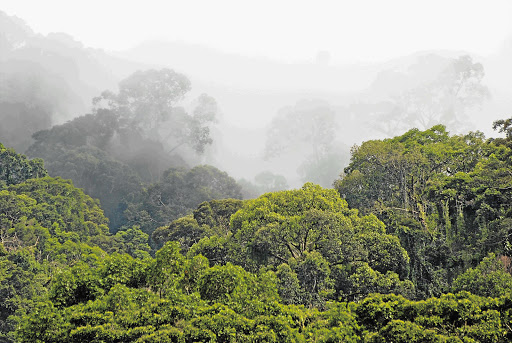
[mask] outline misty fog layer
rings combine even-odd
[[[69,129],[83,136],[87,126],[99,125],[100,100],[121,119],[106,130],[100,147],[93,136],[86,134],[79,145],[96,147],[117,163],[131,164],[137,177],[148,182],[157,182],[168,168],[209,164],[238,180],[245,197],[254,197],[266,191],[297,187],[309,180],[329,188],[349,162],[351,147],[366,140],[392,137],[414,127],[423,130],[442,123],[453,133],[463,133],[477,128],[490,134],[492,121],[505,115],[510,107],[512,41],[506,42],[503,49],[488,58],[461,51],[427,51],[378,63],[339,66],[331,64],[329,51],[321,51],[308,63],[287,64],[269,59],[238,55],[191,44],[159,41],[145,42],[130,50],[113,54],[84,46],[65,33],[55,33],[44,36],[35,32],[21,19],[0,13],[0,114],[1,118],[0,139],[5,145],[42,158],[44,154],[39,146],[46,138],[39,132],[68,122]],[[136,96],[123,94],[129,88],[143,87],[143,74],[152,71],[156,75],[166,70],[189,83],[162,107],[164,94],[153,94],[136,108],[121,112],[120,107],[134,106]],[[89,119],[80,119],[82,124],[71,120],[87,114]]]

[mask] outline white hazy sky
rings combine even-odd
[[[122,1],[114,0],[0,0],[0,10],[23,19],[37,32],[44,34],[51,32],[67,32],[87,46],[112,50],[125,50],[145,40],[176,40],[209,46],[225,51],[248,55],[258,55],[291,62],[313,60],[318,51],[329,51],[334,62],[377,61],[408,54],[422,50],[439,49],[462,50],[487,56],[498,50],[506,38],[512,34],[512,0],[422,0],[340,0],[336,1],[320,0],[311,1],[293,0],[185,0],[181,1],[167,0]]]

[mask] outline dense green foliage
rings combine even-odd
[[[31,178],[36,178],[49,175],[43,165],[43,161],[39,159],[28,160],[25,156],[17,154],[13,149],[9,149],[5,147],[0,143],[0,180],[3,185],[10,185],[19,183]]]
[[[0,328],[2,340],[11,340],[16,316],[29,311],[33,308],[35,297],[46,295],[48,286],[57,271],[70,265],[89,263],[95,264],[110,252],[118,251],[136,256],[149,256],[148,236],[134,228],[113,236],[109,235],[108,222],[97,202],[77,188],[68,180],[48,177],[41,160],[31,160],[10,150],[5,150],[2,166],[10,169],[9,173],[2,174],[0,193],[0,290],[2,301],[0,307]]]
[[[450,136],[443,126],[438,125],[426,131],[412,130],[399,137],[378,141],[368,141],[353,149],[351,164],[345,170],[345,176],[336,182],[336,188],[347,200],[350,205],[366,213],[373,213],[386,224],[388,232],[398,237],[411,258],[410,278],[417,286],[420,297],[438,295],[449,290],[451,282],[468,267],[473,267],[490,252],[507,256],[510,252],[510,205],[511,187],[510,158],[512,151],[507,140],[485,140],[481,132]]]
[[[411,301],[396,295],[372,295],[357,303],[328,303],[323,311],[292,305],[281,305],[277,293],[275,275],[271,272],[249,273],[231,264],[209,267],[207,259],[201,256],[188,259],[179,254],[176,243],[168,243],[158,253],[155,260],[136,260],[126,255],[111,255],[94,267],[83,264],[58,273],[54,278],[47,297],[37,302],[32,313],[21,318],[16,335],[20,342],[204,342],[452,342],[508,342],[512,337],[510,312],[512,307],[509,297],[489,298],[476,296],[466,292],[445,295],[422,301]]]
[[[203,203],[194,211],[193,216],[187,216],[174,221],[170,226],[157,229],[153,234],[153,239],[161,244],[169,240],[179,241],[189,257],[203,255],[216,265],[236,264],[251,272],[257,272],[263,267],[276,273],[279,293],[284,303],[323,307],[326,301],[333,299],[355,300],[373,292],[387,293],[392,292],[410,296],[414,293],[414,284],[402,278],[407,274],[409,259],[407,252],[401,247],[398,238],[385,233],[384,225],[374,215],[359,217],[357,210],[350,210],[345,202],[336,191],[311,184],[307,184],[299,190],[284,191],[265,194],[256,199],[242,202],[234,200],[211,201]]]
[[[412,130],[397,138],[367,142],[353,149],[351,163],[331,190],[309,183],[296,190],[270,192],[251,200],[240,201],[240,187],[226,174],[206,165],[189,169],[168,169],[160,180],[146,187],[139,180],[125,208],[126,224],[113,235],[99,203],[65,179],[48,177],[41,160],[31,160],[3,147],[0,206],[0,340],[8,342],[428,342],[509,342],[512,338],[512,293],[510,223],[512,145],[509,138],[486,140],[480,132],[453,137],[441,125],[425,131]],[[107,156],[104,150],[92,146],[75,149],[77,163],[80,159],[80,149],[90,149],[83,156]],[[508,121],[499,121],[494,125],[507,134]],[[112,177],[111,182],[131,182],[128,177],[120,181]],[[96,163],[94,159],[84,158],[85,163]],[[123,162],[111,160],[113,168]],[[130,187],[118,186],[128,194]],[[150,234],[154,250],[148,245]]]

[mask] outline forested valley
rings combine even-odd
[[[479,130],[452,130],[463,123],[466,113],[489,98],[489,89],[483,84],[484,66],[468,56],[438,59],[441,74],[393,99],[391,103],[352,103],[354,113],[370,112],[388,138],[364,140],[347,151],[335,130],[339,109],[317,100],[302,101],[282,109],[269,125],[262,153],[267,159],[294,159],[292,165],[304,183],[298,187],[290,186],[286,177],[268,169],[238,180],[218,167],[216,156],[223,145],[215,145],[222,134],[216,124],[222,120],[217,99],[205,93],[195,94],[187,104],[193,85],[187,76],[170,68],[139,69],[90,97],[90,111],[80,107],[67,83],[76,82],[74,91],[83,86],[79,77],[66,79],[53,68],[56,47],[67,52],[66,44],[27,34],[28,29],[1,13],[0,22],[11,35],[0,35],[0,77],[0,298],[0,342],[410,342],[512,342],[512,117],[494,121],[492,128],[498,137],[488,138]],[[41,53],[36,61],[27,57],[33,48]],[[72,52],[85,59],[82,47],[73,47]],[[346,125],[352,130],[360,124],[361,117]],[[61,60],[57,67],[74,69]],[[426,96],[437,101],[420,102]],[[402,117],[389,118],[398,111]],[[56,120],[57,113],[67,120]]]

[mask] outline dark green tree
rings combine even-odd
[[[150,234],[159,227],[170,224],[174,220],[189,213],[202,202],[216,199],[241,198],[240,188],[228,174],[210,166],[197,166],[190,170],[178,169],[170,169],[165,172],[161,180],[147,188],[143,194],[140,202],[130,204],[125,213],[131,225],[137,225],[145,232]]]
[[[41,159],[36,159],[30,160],[24,155],[18,154],[12,149],[6,148],[0,142],[0,184],[9,185],[21,183],[29,179],[47,176],[48,174]]]

